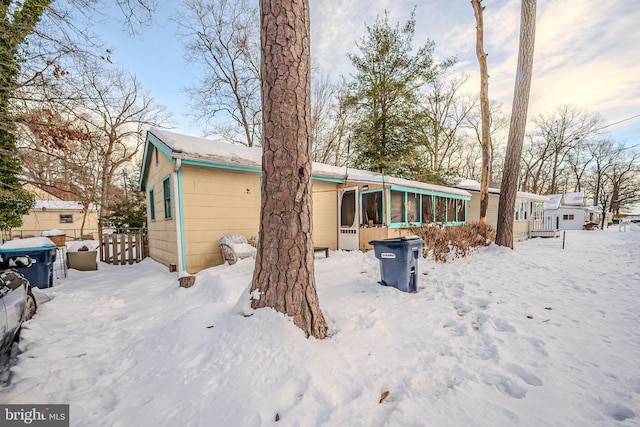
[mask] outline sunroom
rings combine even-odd
[[[471,196],[464,190],[377,175],[365,176],[359,171],[358,176],[350,176],[339,192],[339,216],[340,226],[338,244],[339,249],[351,250],[355,249],[366,250],[371,249],[368,241],[413,234],[410,228],[431,224],[450,226],[463,225],[467,220],[467,202]]]

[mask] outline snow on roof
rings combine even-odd
[[[37,200],[33,209],[38,210],[50,210],[54,211],[65,210],[82,210],[83,208],[81,202],[75,201],[49,200]],[[89,204],[89,210],[95,210],[96,208],[94,204]]]
[[[466,190],[457,188],[419,182],[375,173],[367,171],[348,168],[347,171],[346,180],[349,181],[364,183],[387,184],[395,185],[443,193],[452,194],[469,197],[472,196]]]
[[[477,181],[470,179],[465,179],[455,186],[458,188],[476,192],[480,192],[480,186],[481,184]],[[518,198],[531,200],[541,202],[548,202],[548,197],[532,193],[524,192],[517,192],[516,197]],[[500,194],[500,189],[490,187],[487,191],[491,194]]]
[[[259,147],[248,147],[243,145],[231,144],[225,141],[218,141],[205,138],[189,136],[155,128],[151,128],[149,132],[172,150],[174,158],[203,161],[233,166],[261,169],[262,151]],[[471,195],[463,189],[459,189],[407,180],[355,169],[340,167],[314,162],[312,166],[312,172],[314,176],[341,179],[355,182],[392,184],[465,196]]]
[[[551,210],[558,209],[559,206],[562,199],[563,194],[555,194],[551,195],[548,195],[549,202],[545,203],[545,207],[544,205],[545,210]]]
[[[583,205],[584,197],[584,193],[582,192],[575,192],[573,193],[566,193],[564,196],[564,200],[563,204],[566,206],[570,205],[573,206],[581,206]]]

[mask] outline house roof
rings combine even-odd
[[[33,210],[50,210],[55,211],[72,210],[76,211],[84,209],[81,203],[76,201],[48,200],[36,200]],[[95,205],[90,203],[89,210],[95,210]]]
[[[71,211],[79,211],[83,210],[82,202],[76,201],[65,201],[42,189],[31,184],[25,184],[23,188],[32,194],[36,197],[35,205],[31,210]],[[97,209],[95,204],[91,203],[89,206],[89,210],[95,210]]]
[[[573,193],[567,193],[564,195],[564,199],[563,204],[566,206],[570,205],[573,206],[583,206],[584,196],[584,192],[575,192]]]
[[[572,193],[560,194],[555,194],[547,196],[550,200],[550,202],[545,204],[545,208],[550,210],[557,209],[561,207],[583,207],[584,196],[584,192],[576,192]]]
[[[481,184],[477,181],[469,179],[465,179],[455,186],[458,188],[463,189],[474,192],[480,192],[480,188]],[[517,198],[526,199],[539,202],[549,202],[549,197],[526,192],[517,192],[516,196]],[[500,194],[500,189],[490,187],[487,191],[491,194]]]
[[[549,210],[558,209],[560,205],[560,203],[562,199],[562,194],[554,194],[552,195],[548,195],[547,197],[549,198],[549,202],[545,203],[545,210]]]
[[[151,128],[148,133],[141,175],[141,188],[144,192],[146,185],[146,173],[151,160],[151,154],[149,148],[150,143],[158,147],[167,157],[197,164],[206,164],[212,166],[222,166],[261,172],[262,150],[258,147],[251,147],[210,139],[180,134],[155,128]],[[366,171],[312,162],[312,173],[314,177],[334,179],[342,182],[349,181],[365,183],[381,183],[470,197],[469,193],[462,189],[448,187],[397,178]]]

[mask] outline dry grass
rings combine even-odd
[[[460,226],[442,228],[436,225],[431,225],[413,228],[413,232],[424,240],[423,251],[423,257],[430,257],[437,262],[446,262],[456,258],[463,257],[467,255],[475,248],[479,246],[487,246],[495,240],[495,231],[490,225],[473,223]]]

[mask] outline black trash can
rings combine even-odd
[[[405,292],[417,292],[417,261],[422,251],[423,240],[416,236],[404,236],[402,237],[370,241],[368,244],[373,245],[376,258],[380,259],[381,277],[381,284],[387,286],[391,286]]]
[[[39,237],[31,238],[12,240],[0,245],[0,257],[5,259],[11,256],[22,256],[26,255],[33,259],[32,264],[27,267],[19,267],[16,269],[28,279],[32,287],[47,288],[53,286],[53,265],[56,258],[56,254],[57,246],[47,238]]]

